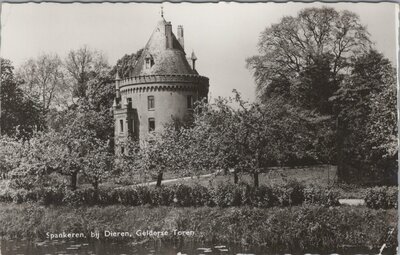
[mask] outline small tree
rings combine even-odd
[[[113,156],[110,151],[110,147],[108,142],[103,141],[99,139],[93,139],[90,145],[90,149],[83,159],[82,162],[82,166],[81,166],[83,174],[86,178],[93,186],[97,190],[99,184],[108,178],[111,177],[113,168]]]
[[[211,151],[215,156],[214,164],[224,168],[233,166],[239,172],[244,172],[253,175],[254,187],[259,185],[259,173],[264,171],[266,167],[280,165],[284,164],[294,158],[308,157],[313,155],[307,155],[304,147],[310,146],[312,141],[311,137],[312,135],[307,128],[307,121],[305,117],[302,113],[278,100],[272,100],[267,104],[249,103],[243,100],[239,93],[235,92],[235,96],[230,103],[236,103],[236,107],[231,105],[228,100],[220,99],[213,106],[202,109],[200,116],[196,122],[198,126],[207,126],[210,135],[202,141],[209,147],[205,149]]]
[[[156,132],[149,134],[145,141],[142,142],[139,153],[140,157],[137,167],[143,171],[148,175],[156,176],[157,180],[156,186],[159,187],[162,181],[164,172],[167,170],[175,170],[179,167],[180,161],[180,154],[181,150],[179,140],[179,133],[174,129],[173,125],[168,125],[164,125],[162,132]]]

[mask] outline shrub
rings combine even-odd
[[[339,192],[336,191],[332,189],[327,189],[316,187],[311,186],[304,189],[304,203],[307,204],[319,205],[328,207],[332,206],[336,206],[340,205],[339,202]]]
[[[213,193],[213,200],[216,205],[220,207],[237,206],[238,206],[242,205],[242,192],[243,186],[242,184],[238,185],[230,184],[219,184],[215,189]]]
[[[1,190],[0,191],[0,202],[13,202],[13,199],[14,193],[17,192],[13,189],[9,187],[7,187]]]
[[[191,194],[193,205],[194,206],[212,206],[214,205],[214,201],[212,199],[211,190],[208,188],[204,186],[198,185],[196,185],[192,187]]]
[[[384,209],[397,208],[398,194],[398,187],[390,187],[382,186],[384,187],[379,187],[369,188],[366,193],[365,200],[366,206],[370,208],[377,209]]]
[[[59,188],[45,188],[47,189],[38,190],[36,191],[37,197],[37,201],[41,204],[45,205],[49,205],[53,204],[55,205],[62,204],[65,194],[63,190]]]
[[[283,207],[286,206],[290,206],[299,205],[303,203],[304,201],[304,186],[298,182],[294,181],[292,181],[287,184],[283,186],[277,186],[273,187],[273,191],[274,205]]]
[[[243,186],[242,191],[242,198],[243,204],[258,207],[266,208],[271,207],[273,206],[276,199],[273,195],[272,189],[270,187],[266,186],[262,186],[255,188],[256,187]]]
[[[181,206],[193,206],[192,189],[190,186],[182,184],[177,184],[179,185],[173,185],[172,188],[174,191],[174,201],[176,205]]]
[[[69,205],[73,205],[75,206],[84,204],[83,192],[80,190],[76,190],[74,191],[66,189],[64,193],[63,203]]]
[[[86,189],[78,189],[73,191],[71,190],[65,189],[64,192],[65,192],[64,201],[66,204],[77,205],[93,205],[98,203],[98,194],[94,189],[90,188]]]
[[[27,197],[28,191],[23,189],[20,189],[16,192],[15,192],[12,198],[14,203],[18,203],[27,202]]]
[[[117,190],[118,198],[118,202],[124,205],[136,206],[139,205],[139,199],[137,190],[134,188],[122,188],[124,189],[119,189]]]
[[[97,190],[97,203],[101,205],[114,205],[120,203],[120,197],[121,191],[120,189],[108,188],[102,188]]]
[[[139,187],[135,187],[138,197],[138,205],[142,205],[151,204],[152,201],[151,200],[149,188],[148,186],[137,186]]]
[[[163,187],[153,187],[149,189],[150,203],[151,205],[155,206],[162,205],[167,206],[172,204],[173,203],[174,193],[173,189],[169,188],[171,187],[167,187],[161,186]]]

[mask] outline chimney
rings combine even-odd
[[[165,29],[166,43],[166,47],[167,49],[171,49],[173,48],[173,44],[172,27],[171,22],[167,22],[165,25]]]
[[[191,55],[192,65],[192,69],[195,70],[196,70],[195,67],[195,63],[197,59],[197,58],[195,54],[193,50]]]
[[[184,49],[184,40],[183,27],[182,25],[178,25],[177,32],[178,40],[183,49]]]

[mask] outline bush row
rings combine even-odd
[[[387,209],[396,208],[397,210],[398,202],[398,187],[388,187],[384,186],[382,187],[376,187],[367,189],[367,191],[364,199],[367,207],[375,209]]]
[[[294,182],[283,186],[279,186],[271,187],[267,186],[253,187],[246,184],[232,185],[234,184],[221,184],[213,188],[209,188],[199,185],[190,186],[181,184],[175,185],[158,187],[150,186],[140,186],[125,188],[103,188],[96,190],[90,188],[86,189],[80,189],[73,191],[66,189],[41,189],[29,191],[25,190],[12,190],[0,194],[0,201],[20,203],[25,202],[38,202],[45,205],[60,205],[64,204],[73,205],[111,205],[118,204],[134,206],[142,205],[163,206],[167,206],[171,205],[184,207],[193,206],[217,206],[221,207],[240,206],[251,206],[263,208],[267,208],[277,206],[281,207],[299,205],[303,203],[308,204],[313,204],[325,206],[334,206],[338,205],[338,193],[328,190],[312,187],[305,188],[299,183]]]

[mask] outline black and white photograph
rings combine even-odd
[[[398,69],[399,5],[393,2],[328,2],[188,3],[105,2],[101,3],[24,3],[0,2],[0,72],[0,255],[181,255],[364,254],[398,254]]]

